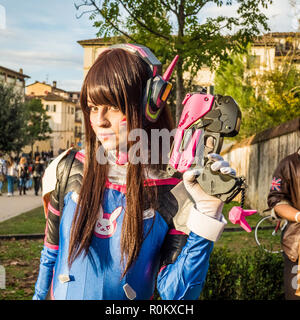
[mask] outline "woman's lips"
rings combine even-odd
[[[104,140],[104,141],[115,135],[114,133],[98,133],[98,137]]]

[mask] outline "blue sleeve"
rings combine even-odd
[[[202,290],[205,280],[209,265],[209,258],[213,248],[213,242],[197,235],[191,231],[188,238],[188,239],[180,254],[177,258],[174,263],[169,264],[158,274],[157,283],[157,288],[162,300],[194,300],[198,299]]]
[[[46,297],[51,284],[52,279],[53,275],[53,269],[56,261],[57,255],[58,250],[49,248],[44,245],[44,247],[41,253],[39,272],[39,273],[35,286],[35,291],[34,295],[32,299],[35,300],[45,300]]]

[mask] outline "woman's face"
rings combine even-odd
[[[127,140],[126,119],[125,115],[122,112],[117,106],[95,105],[88,99],[88,105],[90,108],[90,119],[91,125],[97,137],[103,146],[107,150],[114,150],[126,144]]]

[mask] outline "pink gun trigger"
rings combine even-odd
[[[240,207],[235,206],[235,207],[232,208],[229,213],[229,220],[234,224],[240,224],[240,225],[245,231],[250,232],[251,232],[251,228],[245,218],[247,216],[249,216],[256,213],[258,211],[256,210],[244,210]]]

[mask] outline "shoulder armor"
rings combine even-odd
[[[65,178],[67,178],[67,183],[65,187],[64,195],[71,191],[75,192],[79,194],[81,188],[83,175],[83,162],[81,162],[77,156],[78,152],[76,154],[70,170],[69,176]],[[62,181],[63,174],[65,173],[65,165],[67,158],[68,157],[64,157],[59,163],[57,167],[57,173],[58,181]]]
[[[43,198],[48,194],[55,190],[57,186],[57,184],[62,178],[67,157],[67,156],[72,149],[73,148],[69,148],[69,149],[65,151],[53,160],[50,164],[46,169],[42,180],[43,186]],[[65,192],[66,193],[70,191],[75,191],[79,193],[81,185],[83,173],[83,163],[79,160],[75,158],[73,163],[71,169],[66,187]]]
[[[55,190],[57,179],[57,169],[58,165],[61,161],[69,152],[72,148],[69,148],[69,149],[65,151],[55,158],[49,165],[45,170],[42,180],[42,187],[43,191],[42,192],[42,196],[43,198],[48,194],[54,190]]]

